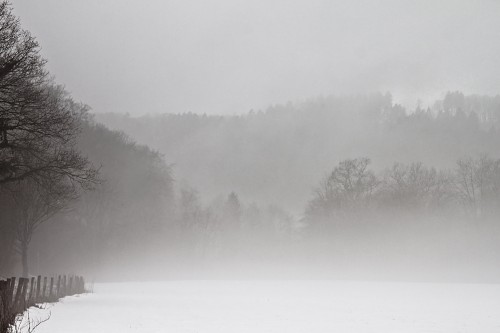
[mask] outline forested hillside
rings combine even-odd
[[[160,253],[158,243],[163,244],[170,233],[169,226],[175,219],[173,177],[171,169],[160,154],[143,145],[138,145],[123,133],[112,131],[92,119],[88,106],[75,100],[62,85],[57,84],[47,69],[47,61],[42,57],[40,44],[21,24],[8,1],[0,1],[0,277],[18,275],[28,278],[32,274],[63,272],[102,274],[105,266],[118,267],[125,260],[129,267],[152,252]]]
[[[380,94],[316,98],[303,102],[272,106],[263,111],[253,111],[241,116],[212,116],[192,114],[170,114],[133,117],[125,115],[96,113],[96,118],[111,128],[122,130],[141,143],[147,144],[163,153],[172,165],[177,177],[198,188],[204,196],[212,197],[234,190],[244,198],[282,204],[297,213],[301,212],[311,193],[312,185],[342,159],[370,156],[374,170],[380,170],[396,161],[403,162],[418,162],[437,167],[453,167],[458,158],[486,153],[498,157],[500,142],[500,96],[464,96],[461,92],[447,93],[445,98],[436,102],[428,108],[418,107],[412,111],[394,103],[389,94]]]
[[[37,269],[49,272],[56,270],[74,271],[81,270],[94,274],[105,274],[107,267],[116,268],[126,264],[127,270],[154,252],[159,252],[160,244],[166,242],[174,221],[174,193],[172,172],[161,156],[146,146],[138,145],[121,132],[113,132],[102,125],[90,120],[84,124],[78,144],[80,151],[84,154],[98,167],[102,181],[94,190],[83,194],[79,200],[72,205],[70,214],[62,214],[39,231],[33,245],[37,250]]]

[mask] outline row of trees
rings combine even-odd
[[[496,155],[500,144],[500,98],[487,96],[465,96],[460,93],[450,93],[428,108],[421,105],[411,109],[396,104],[390,94],[374,94],[365,95],[317,97],[303,102],[276,105],[262,111],[253,111],[239,116],[217,116],[193,114],[169,114],[134,117],[118,114],[99,114],[95,118],[111,128],[122,130],[140,142],[159,150],[176,163],[176,173],[178,180],[186,179],[208,195],[213,196],[231,189],[247,197],[269,202],[278,200],[281,205],[295,211],[307,201],[311,185],[317,182],[318,176],[337,162],[339,157],[368,156],[372,158],[374,168],[379,169],[398,161],[405,163],[417,161],[440,168],[451,168],[461,156],[473,156],[479,152]]]
[[[500,205],[500,159],[495,159],[486,155],[475,158],[466,158],[458,160],[456,167],[452,170],[438,170],[433,167],[428,167],[419,162],[407,164],[397,163],[381,172],[378,176],[369,168],[370,160],[366,158],[342,160],[314,191],[314,195],[307,208],[305,216],[306,220],[313,224],[318,221],[332,221],[350,214],[376,210],[391,211],[395,210],[413,214],[441,214],[446,211],[451,211],[474,219],[489,218],[498,216]]]
[[[484,155],[477,157],[460,159],[451,168],[435,168],[419,162],[411,163],[397,163],[385,168],[373,168],[368,158],[344,159],[318,184],[306,208],[303,221],[306,225],[303,248],[309,261],[314,260],[322,265],[329,275],[342,278],[424,280],[497,282],[500,271],[497,258],[500,251],[500,166],[500,159]]]
[[[204,205],[198,192],[190,187],[185,187],[180,190],[177,207],[177,225],[179,229],[179,234],[184,246],[182,247],[185,255],[198,263],[216,260],[232,260],[236,259],[243,260],[254,258],[264,259],[271,256],[276,249],[285,244],[289,244],[296,232],[296,220],[292,215],[276,205],[267,205],[263,207],[255,203],[246,204],[240,200],[239,196],[234,192],[229,193],[226,197],[219,197],[210,203]]]

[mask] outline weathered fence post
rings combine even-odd
[[[10,283],[8,287],[8,300],[7,298],[8,303],[9,307],[10,305],[11,307],[14,300],[14,292],[16,281],[16,277],[13,277],[9,279],[10,281]]]
[[[67,295],[67,278],[65,274],[63,277],[63,281],[62,285],[63,289],[63,292],[61,296],[63,297]]]
[[[47,277],[44,277],[43,280],[43,285],[42,300],[43,301],[45,300],[46,296],[47,281]]]
[[[7,281],[3,280],[0,280],[0,296],[3,296],[3,292],[7,289]]]
[[[41,290],[41,275],[38,275],[37,279],[37,283],[36,294],[35,303],[38,302],[39,302]]]
[[[61,275],[58,276],[57,287],[56,298],[59,298],[61,294]]]
[[[12,305],[13,308],[18,309],[20,304],[22,293],[23,282],[24,280],[23,278],[19,278],[17,285],[17,287],[13,304]]]
[[[73,276],[72,276],[70,277],[69,278],[69,284],[68,291],[68,295],[73,295]]]
[[[6,315],[4,314],[6,311],[8,306],[6,302],[7,302],[8,285],[9,281],[0,281],[0,318],[2,318]]]
[[[22,297],[22,308],[23,310],[27,308],[28,306],[27,297],[28,285],[29,279],[27,278],[23,278],[23,282]]]
[[[0,280],[0,316],[2,316],[4,306],[3,302],[4,304],[6,294],[7,286],[7,281],[2,280],[1,282]]]
[[[9,297],[10,286],[11,282],[9,278],[7,281],[0,281],[0,331],[3,332],[7,330],[11,316],[11,311],[10,304],[11,294]]]
[[[4,307],[5,305],[5,309],[9,308],[12,300],[12,291],[11,287],[12,283],[12,278],[8,278],[5,285],[5,296],[4,294],[5,299],[3,301]]]
[[[79,293],[83,293],[85,290],[84,284],[84,280],[82,276],[80,276],[79,279],[78,291]]]
[[[15,300],[13,306],[16,309],[24,310],[25,306],[25,299],[27,287],[27,278],[19,278],[17,287]]]
[[[51,301],[53,297],[53,291],[54,281],[54,277],[51,277],[50,280],[49,298]]]
[[[34,293],[35,289],[34,290],[35,284],[35,279],[33,276],[30,281],[30,286],[29,301],[30,305],[31,303],[35,303]]]

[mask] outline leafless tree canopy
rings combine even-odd
[[[49,177],[53,174],[65,175],[84,185],[92,182],[96,174],[95,170],[91,168],[86,159],[74,149],[75,139],[79,131],[79,123],[85,111],[82,107],[75,108],[75,104],[66,93],[63,88],[52,83],[45,68],[45,61],[39,54],[39,45],[29,32],[21,28],[19,20],[12,14],[12,10],[8,2],[3,1],[0,5],[0,127],[2,141],[0,145],[0,183],[10,182],[30,177]]]
[[[81,124],[86,120],[88,108],[73,101],[63,88],[54,84],[49,78],[45,66],[45,61],[39,54],[40,50],[37,42],[28,31],[22,29],[18,18],[13,15],[11,6],[6,0],[0,3],[0,188],[2,196],[10,207],[2,223],[2,228],[11,229],[6,233],[11,247],[13,239],[17,241],[17,249],[22,256],[23,276],[28,276],[28,247],[34,232],[40,225],[62,210],[80,194],[81,189],[90,189],[98,183],[98,170],[78,151],[76,146]]]

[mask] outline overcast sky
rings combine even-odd
[[[500,0],[471,1],[443,0],[424,1],[384,0],[380,1],[274,0],[259,1],[255,0],[143,0],[13,0],[15,11],[21,18],[22,24],[34,34],[41,44],[51,72],[78,99],[90,105],[97,112],[127,112],[131,114],[192,112],[214,114],[241,113],[290,100],[294,101],[313,96],[356,92],[391,91],[397,100],[413,107],[418,96],[424,100],[440,96],[448,90],[461,90],[468,93],[496,94],[500,92]]]

